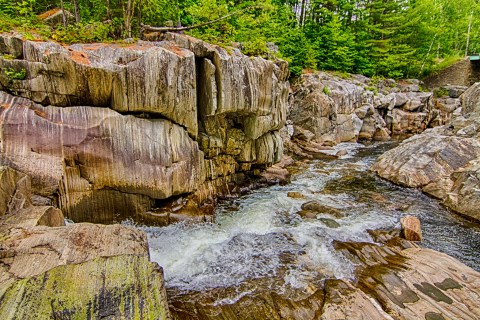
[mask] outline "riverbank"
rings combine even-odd
[[[223,318],[227,319],[268,318],[268,310],[276,310],[271,317],[336,317],[336,299],[325,298],[336,293],[356,297],[341,310],[362,310],[375,316],[399,318],[424,317],[426,303],[433,315],[460,318],[459,312],[472,318],[479,314],[470,301],[476,301],[479,274],[450,257],[422,248],[393,234],[366,232],[377,228],[382,216],[391,225],[398,217],[374,211],[362,216],[357,211],[383,201],[375,191],[361,199],[343,198],[342,186],[358,186],[370,193],[371,179],[356,181],[354,173],[366,166],[355,163],[342,169],[349,175],[338,185],[328,185],[331,194],[313,202],[324,177],[337,175],[322,159],[341,159],[349,154],[334,145],[360,139],[389,140],[393,133],[413,134],[448,120],[459,109],[458,96],[463,89],[454,87],[442,101],[421,90],[419,81],[377,81],[356,75],[347,80],[323,73],[305,75],[289,96],[288,70],[286,62],[253,58],[182,35],[167,33],[162,41],[121,44],[78,44],[65,47],[56,43],[27,41],[10,35],[0,37],[0,89],[1,169],[0,277],[1,319],[62,317],[177,318]],[[316,163],[320,181],[311,180],[307,190],[291,190],[291,196],[271,197],[280,203],[252,203],[256,213],[242,214],[241,208],[231,207],[237,214],[219,215],[216,224],[211,224],[217,199],[230,199],[250,192],[253,187],[288,182],[290,158],[284,158],[284,146],[293,156]],[[214,291],[205,310],[180,299],[169,305],[162,267],[150,260],[170,256],[160,251],[183,244],[190,260],[176,267],[199,282],[214,280],[218,283],[232,281],[244,291]],[[155,241],[139,229],[127,226],[91,224],[119,222],[129,218],[161,225],[186,221],[160,230],[173,230],[169,236],[157,243],[160,254],[148,249]],[[210,246],[216,238],[203,231],[204,227],[226,237],[227,245]],[[291,288],[295,289],[298,282],[307,295],[277,297]],[[243,290],[249,286],[263,286],[261,300]],[[234,292],[251,302],[238,309],[229,302],[236,300]],[[222,257],[232,257],[236,252],[245,253],[224,266]],[[269,197],[278,186],[252,193]],[[385,200],[394,212],[401,211],[397,201]],[[425,279],[422,275],[430,268],[441,271]],[[194,289],[192,282],[180,277],[177,282]],[[199,241],[190,241],[191,230],[200,234]],[[399,300],[392,296],[392,292],[408,292]],[[302,287],[303,275],[315,285]],[[202,252],[213,260],[193,259]],[[294,202],[289,210],[276,211],[285,204]],[[419,303],[405,311],[402,303]],[[273,285],[280,284],[276,293],[267,291]],[[254,250],[241,251],[251,244],[258,245]],[[352,277],[361,281],[359,287],[348,279]],[[161,265],[171,270],[168,261],[159,261]],[[65,225],[65,216],[75,223]],[[354,257],[345,261],[346,251]],[[257,261],[261,266],[249,270]],[[266,261],[262,255],[272,253]],[[168,291],[170,298],[179,296]]]

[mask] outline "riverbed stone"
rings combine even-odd
[[[420,221],[418,217],[408,215],[401,218],[400,223],[401,223],[402,231],[404,238],[411,241],[421,241],[422,239],[422,232],[421,225]]]
[[[291,191],[287,193],[287,196],[294,199],[304,199],[305,197],[306,196],[302,193],[297,191]]]
[[[331,215],[337,218],[341,218],[345,215],[338,209],[328,205],[323,204],[317,200],[312,200],[302,204],[301,208],[304,210],[307,210],[315,212],[320,214],[324,214]]]

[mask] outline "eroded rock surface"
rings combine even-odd
[[[140,215],[157,206],[158,201],[176,196],[193,194],[193,200],[201,203],[210,199],[223,188],[239,179],[238,174],[253,174],[279,161],[283,154],[283,142],[278,130],[285,125],[289,84],[287,64],[282,61],[274,62],[259,58],[250,58],[235,50],[229,53],[224,49],[184,35],[166,34],[164,42],[139,42],[125,46],[113,44],[80,44],[65,46],[56,43],[24,41],[13,36],[0,36],[0,53],[10,55],[16,59],[0,58],[0,125],[2,132],[2,163],[31,176],[34,193],[60,207],[67,216],[77,221],[107,222],[114,219],[113,215]],[[25,78],[8,76],[10,70],[25,74]]]
[[[480,315],[480,310],[476,302],[480,297],[480,274],[451,257],[433,250],[419,248],[413,243],[399,238],[398,234],[375,231],[371,233],[376,243],[339,242],[335,244],[336,248],[344,251],[348,258],[357,262],[356,279],[353,281],[345,279],[327,279],[320,285],[312,283],[306,290],[297,291],[293,289],[282,292],[270,291],[267,286],[257,286],[244,294],[240,293],[245,288],[219,288],[200,293],[185,294],[172,292],[170,307],[174,319],[308,319],[399,319],[477,319]],[[236,294],[235,299],[220,300],[219,297],[232,295]],[[275,280],[257,279],[258,283]]]
[[[88,319],[116,318],[129,319],[170,319],[170,314],[168,309],[162,269],[155,263],[150,262],[146,235],[143,231],[118,225],[72,224],[66,226],[61,210],[50,206],[32,206],[30,181],[27,176],[8,167],[0,167],[0,185],[4,186],[0,195],[0,201],[8,204],[8,210],[0,219],[0,319]]]
[[[355,142],[359,140],[369,140],[382,141],[389,140],[393,137],[403,137],[423,132],[426,128],[445,124],[450,119],[452,114],[460,105],[458,97],[459,90],[446,90],[451,96],[435,98],[432,92],[422,92],[419,80],[409,80],[398,82],[389,79],[377,81],[358,75],[353,75],[347,79],[327,73],[320,72],[313,74],[303,74],[293,88],[293,93],[290,99],[289,121],[287,127],[290,131],[286,135],[286,146],[289,151],[300,156],[317,158],[322,152],[321,146],[336,144],[340,142]],[[292,142],[288,141],[292,137]]]
[[[403,142],[400,146],[387,152],[381,156],[372,168],[382,177],[405,186],[420,188],[425,192],[440,199],[449,207],[455,211],[480,221],[479,205],[480,201],[480,194],[478,190],[480,173],[480,125],[479,121],[480,111],[480,84],[477,83],[471,87],[461,96],[462,104],[462,113],[458,115],[447,125],[428,130],[422,134],[413,137]]]

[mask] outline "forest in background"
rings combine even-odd
[[[139,38],[144,30],[142,25],[179,27],[194,26],[226,16],[218,22],[189,30],[184,32],[195,37],[224,46],[236,45],[246,54],[289,60],[292,75],[297,76],[305,69],[320,69],[392,78],[421,77],[436,71],[468,55],[477,54],[480,50],[480,4],[475,0],[267,0],[263,1],[223,0],[46,0],[0,0],[0,32],[15,30],[24,34],[26,38],[42,37],[65,43],[84,42],[113,41],[132,37]],[[51,27],[43,23],[37,16],[49,10],[62,7],[72,13],[64,23]]]

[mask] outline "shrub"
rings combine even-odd
[[[24,68],[23,68],[18,71],[14,70],[16,69],[9,68],[5,70],[5,74],[9,79],[16,80],[23,80],[25,79],[27,74],[27,70]]]

